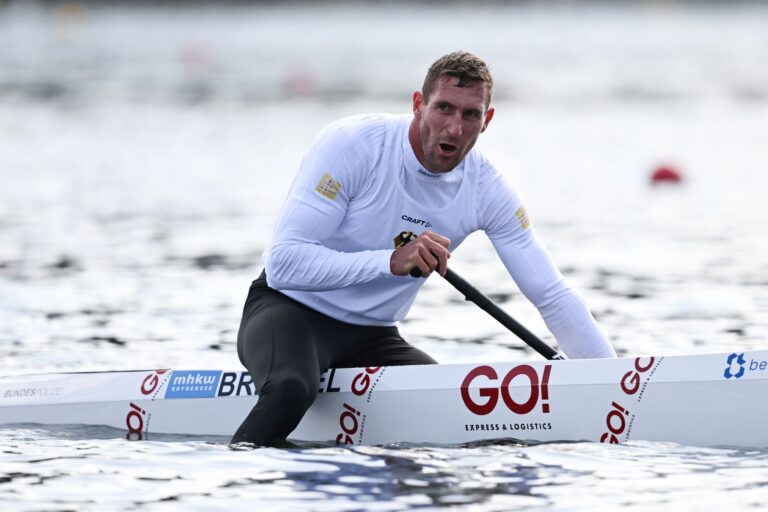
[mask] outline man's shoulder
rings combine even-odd
[[[326,127],[325,131],[345,135],[349,137],[373,138],[385,136],[388,131],[396,129],[408,120],[407,116],[401,116],[379,113],[363,114],[351,116],[339,119],[331,123]]]
[[[366,114],[343,118],[333,122],[323,130],[315,142],[321,146],[335,153],[344,153],[371,164],[378,162],[387,151],[397,147],[397,141],[401,138],[403,129],[407,130],[407,117],[384,114]]]
[[[479,148],[473,148],[468,154],[465,160],[465,167],[482,180],[487,180],[501,176],[501,174],[497,168],[485,154]]]
[[[481,196],[492,195],[497,195],[503,193],[509,196],[518,196],[518,192],[506,174],[501,172],[491,160],[479,149],[473,148],[467,156],[466,163],[466,168],[473,177],[478,186],[479,191]]]

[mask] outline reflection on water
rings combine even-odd
[[[235,368],[234,334],[249,281],[259,273],[259,258],[302,152],[323,125],[339,117],[369,111],[408,113],[410,92],[420,84],[425,67],[442,52],[462,47],[489,60],[498,84],[495,121],[478,143],[523,194],[536,228],[568,279],[579,289],[621,354],[728,352],[764,347],[768,334],[768,253],[763,192],[768,186],[764,128],[768,125],[768,10],[756,4],[733,9],[656,4],[614,8],[534,5],[468,8],[326,6],[193,8],[107,7],[53,11],[17,2],[0,6],[0,342],[2,373],[171,367]],[[759,507],[768,500],[766,452],[694,448],[660,443],[635,443],[620,447],[588,443],[523,446],[513,442],[457,446],[338,447],[311,445],[288,449],[232,450],[223,439],[160,437],[132,443],[111,429],[40,429],[28,427],[0,430],[0,500],[3,510],[231,509],[256,504],[260,510],[398,510],[448,507],[472,510],[667,508]],[[441,362],[501,361],[539,357],[439,279],[429,280],[401,332]],[[470,238],[452,257],[453,268],[550,343],[541,319],[512,284],[483,235]],[[684,173],[682,187],[651,187],[647,180],[652,169],[670,162]]]

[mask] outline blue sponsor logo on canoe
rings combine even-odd
[[[750,358],[748,362],[747,361],[744,353],[732,353],[727,358],[726,363],[727,365],[724,371],[724,378],[729,379],[739,379],[743,377],[746,372],[763,372],[768,370],[768,360],[762,360]]]
[[[726,362],[727,366],[724,371],[724,376],[727,380],[733,378],[738,379],[742,377],[746,371],[744,366],[746,362],[743,353],[731,353],[728,357]]]
[[[165,394],[165,398],[198,398],[215,397],[221,377],[222,371],[201,370],[193,371],[173,371]]]

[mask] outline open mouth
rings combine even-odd
[[[454,153],[457,149],[458,148],[454,145],[446,143],[440,143],[439,146],[443,153],[450,154]]]

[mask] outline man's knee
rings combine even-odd
[[[318,393],[318,382],[299,375],[289,375],[274,379],[270,383],[271,392],[273,399],[280,402],[282,406],[292,410],[300,411],[302,415],[313,403]]]

